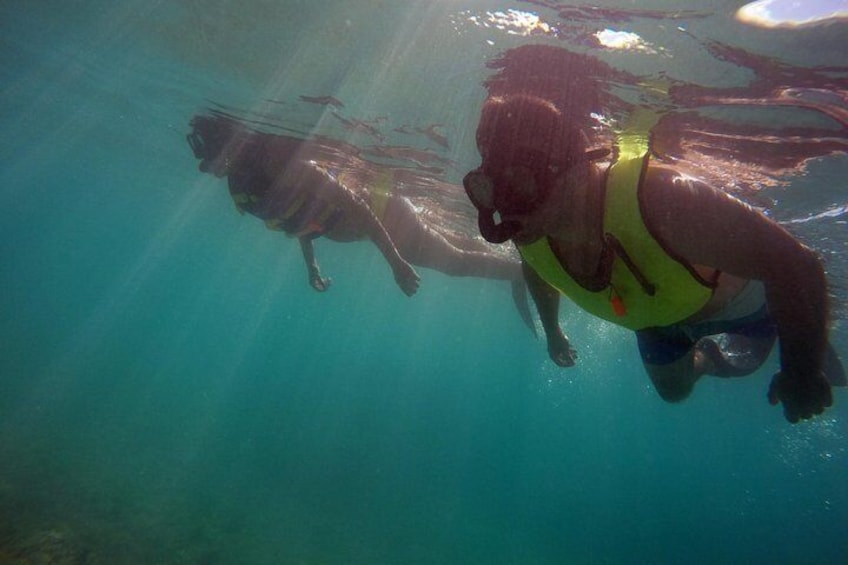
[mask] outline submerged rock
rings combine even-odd
[[[0,549],[0,563],[11,565],[23,564],[32,565],[83,565],[88,563],[88,551],[73,535],[57,530],[45,530],[12,542],[7,547]]]

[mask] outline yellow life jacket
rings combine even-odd
[[[631,127],[618,136],[619,156],[609,171],[606,185],[603,221],[605,239],[615,252],[609,286],[597,292],[587,290],[574,280],[562,266],[545,238],[519,248],[522,257],[543,279],[589,313],[632,330],[671,325],[687,318],[699,311],[711,298],[714,285],[701,278],[688,262],[670,255],[650,233],[640,211],[638,194],[648,163],[648,132],[656,121],[656,115],[648,111],[637,112],[630,121]]]
[[[382,221],[387,206],[394,186],[394,176],[391,170],[387,170],[378,174],[369,190],[370,194],[370,200],[369,205],[376,217]]]

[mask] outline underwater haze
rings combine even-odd
[[[297,131],[326,135],[358,146],[373,143],[373,131],[351,125],[383,123],[388,142],[431,150],[426,140],[403,133],[436,125],[446,138],[444,178],[454,183],[479,163],[473,140],[489,60],[511,47],[533,43],[579,47],[635,74],[663,74],[710,86],[740,85],[748,72],[711,57],[702,41],[721,42],[804,66],[845,66],[848,38],[845,19],[806,28],[757,28],[732,18],[741,2],[664,2],[603,2],[566,20],[568,3],[465,0],[227,0],[42,2],[0,2],[0,564],[349,564],[848,563],[848,392],[835,389],[834,406],[810,422],[791,425],[765,397],[778,357],[745,379],[704,379],[687,402],[670,406],[656,395],[642,367],[633,334],[563,305],[562,321],[580,357],[576,368],[559,369],[515,314],[508,284],[421,269],[422,287],[412,299],[402,294],[373,244],[316,241],[321,263],[334,285],[324,294],[310,289],[297,242],[236,211],[223,180],[201,173],[185,139],[192,116],[212,106],[271,116]],[[837,304],[845,300],[848,257],[848,158],[820,158],[788,186],[764,193],[780,206],[773,212],[825,255]],[[848,333],[838,318],[831,339],[843,358],[848,358]],[[588,38],[626,38],[624,51]],[[325,95],[343,103],[336,107],[303,101]]]

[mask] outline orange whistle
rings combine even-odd
[[[620,316],[625,316],[627,312],[626,307],[623,301],[620,296],[616,295],[610,298],[611,305],[615,315]]]

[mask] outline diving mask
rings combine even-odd
[[[205,155],[203,150],[204,146],[202,137],[195,131],[187,134],[186,139],[196,159],[203,159]]]
[[[495,214],[524,215],[534,213],[545,200],[558,179],[570,168],[580,162],[593,161],[605,158],[612,152],[607,148],[594,148],[584,152],[579,159],[562,164],[556,163],[545,163],[535,154],[529,156],[495,176],[487,174],[482,167],[467,173],[463,180],[463,185],[468,196],[472,203],[478,210],[478,224],[482,237],[492,243],[502,243],[515,236],[522,229],[519,221],[507,220],[495,223]]]

